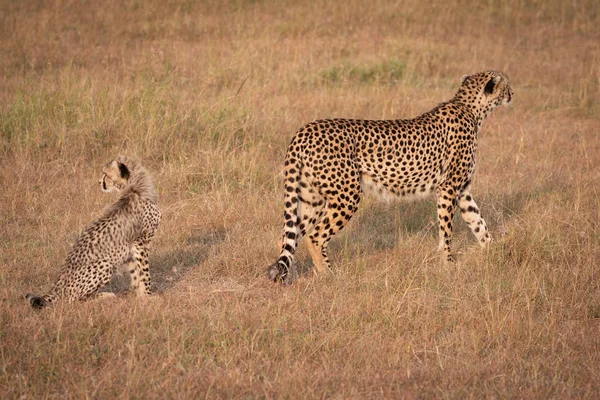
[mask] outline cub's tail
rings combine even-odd
[[[32,308],[37,309],[41,309],[47,306],[48,302],[47,301],[44,297],[30,294],[26,294],[24,299],[28,300]]]
[[[24,299],[28,300],[32,308],[36,309],[40,309],[44,308],[50,304],[56,302],[63,294],[66,284],[65,274],[69,271],[63,270],[60,277],[55,283],[50,291],[46,294],[42,296],[39,296],[31,294],[26,294]]]

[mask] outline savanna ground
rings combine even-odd
[[[600,394],[600,93],[600,7],[596,1],[357,1],[334,2],[260,1],[4,1],[0,5],[0,398],[432,398],[598,398]],[[331,243],[332,274],[315,277],[309,271],[291,288],[267,282],[264,270],[277,258],[282,222],[282,166],[285,148],[295,130],[310,120],[329,117],[384,119],[412,117],[455,95],[462,75],[488,69],[503,70],[511,79],[515,94],[512,107],[497,109],[481,129],[474,193],[495,239],[490,251],[481,252],[459,217],[455,243],[460,262],[444,267],[436,255],[437,232],[434,199],[413,203],[382,204],[365,198],[355,219]],[[115,198],[101,193],[97,184],[103,164],[119,153],[139,157],[155,177],[164,219],[150,252],[155,296],[143,302],[127,294],[125,277],[116,278],[109,289],[120,294],[116,299],[57,305],[37,313],[21,296],[49,289],[76,234]],[[311,263],[301,244],[298,265],[308,271]]]

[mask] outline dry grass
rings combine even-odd
[[[600,394],[600,134],[600,9],[595,0],[534,2],[522,1],[358,1],[337,2],[257,1],[26,1],[4,1],[0,6],[0,270],[0,398],[282,398],[598,398]],[[484,125],[480,138],[478,175],[473,189],[496,241],[488,253],[479,252],[461,220],[454,248],[462,253],[458,264],[443,268],[437,258],[434,202],[385,205],[365,199],[357,216],[329,247],[334,270],[330,276],[305,277],[289,289],[270,284],[263,275],[267,265],[275,260],[281,225],[281,169],[285,146],[300,125],[322,117],[391,118],[411,117],[454,95],[462,74],[497,68],[510,75],[516,97],[511,108],[498,110]],[[150,256],[157,296],[145,302],[123,294],[115,300],[60,305],[41,312],[31,311],[21,295],[49,288],[75,234],[111,201],[96,188],[101,166],[118,152],[140,157],[155,177],[164,218]],[[311,265],[302,246],[298,262]],[[127,283],[116,279],[113,290],[120,291]]]

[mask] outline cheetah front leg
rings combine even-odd
[[[482,247],[486,247],[492,240],[485,221],[482,217],[479,209],[468,187],[461,194],[459,200],[459,206],[462,218],[468,226],[478,242]]]
[[[451,250],[450,248],[452,236],[453,220],[456,204],[456,193],[454,189],[450,187],[437,189],[437,211],[439,223],[439,241],[438,250],[443,252],[443,258],[444,262],[455,262],[455,257],[451,254]]]
[[[148,254],[148,249],[146,243],[142,241],[138,241],[133,244],[131,248],[131,257],[128,263],[127,267],[129,271],[131,282],[130,286],[132,291],[134,291],[138,296],[151,295],[151,287]]]

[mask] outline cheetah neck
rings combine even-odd
[[[492,112],[494,107],[486,106],[483,105],[478,102],[476,103],[465,101],[459,93],[448,103],[454,103],[458,107],[472,115],[476,123],[478,129],[480,128],[483,122]]]

